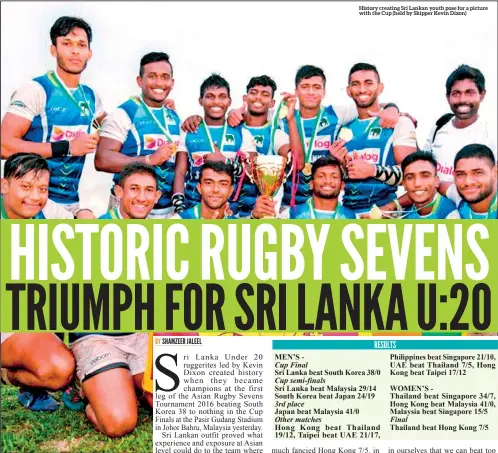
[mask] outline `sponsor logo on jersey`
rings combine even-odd
[[[447,166],[443,165],[438,162],[437,165],[437,173],[440,174],[449,175],[453,175],[454,177],[454,170],[453,166]]]
[[[316,138],[313,147],[314,150],[321,150],[328,149],[331,145],[330,137],[328,134],[327,136],[319,137]]]
[[[202,166],[204,162],[204,158],[203,157],[208,153],[206,152],[197,152],[191,154],[191,158],[193,163],[193,166]]]
[[[235,143],[235,138],[233,134],[225,134],[225,144],[228,145],[234,145]]]
[[[380,154],[381,150],[378,148],[366,148],[368,149],[360,150],[355,150],[351,152],[356,152],[359,158],[369,163],[372,163],[377,164],[380,160]]]
[[[52,129],[52,133],[50,139],[51,142],[55,142],[59,141],[66,140],[70,141],[78,137],[84,133],[87,133],[89,127],[84,125],[68,126],[62,126],[54,125]]]
[[[377,127],[370,129],[367,139],[380,139],[382,128],[378,127]]]
[[[145,149],[150,150],[156,150],[160,147],[168,143],[164,135],[160,134],[144,134],[144,141]]]

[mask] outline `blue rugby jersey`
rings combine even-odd
[[[434,204],[431,213],[427,215],[420,215],[414,205],[407,210],[407,214],[404,218],[408,220],[421,220],[442,219],[446,219],[449,215],[457,210],[455,203],[437,192],[434,198]]]

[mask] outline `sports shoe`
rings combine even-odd
[[[18,395],[18,399],[19,403],[28,409],[32,411],[45,411],[52,412],[58,409],[59,404],[46,390],[30,388],[31,389],[20,389]]]
[[[81,397],[81,391],[80,384],[79,380],[75,379],[65,390],[62,395],[62,401],[65,407],[71,410],[78,411],[83,411],[85,407],[84,401]]]

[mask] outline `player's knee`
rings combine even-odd
[[[137,415],[136,410],[125,411],[122,407],[118,407],[101,422],[101,425],[104,432],[108,437],[121,437],[133,431],[137,423]]]
[[[75,361],[73,355],[68,351],[64,351],[64,353],[56,354],[51,355],[48,360],[44,361],[36,370],[36,374],[43,383],[45,388],[52,390],[58,390],[65,387],[71,382],[75,369]]]

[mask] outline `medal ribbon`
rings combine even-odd
[[[311,198],[307,200],[307,203],[310,210],[311,219],[316,219],[315,208],[313,198]],[[331,218],[331,220],[337,218],[339,206],[340,206],[338,202],[337,205],[333,215]]]
[[[315,127],[307,148],[305,150],[305,163],[308,163],[311,155],[315,139],[317,135],[319,126],[323,115],[324,110],[321,106],[320,109]],[[306,147],[306,141],[304,125],[303,120],[299,112],[297,112],[298,120],[299,118],[298,125],[298,129],[303,147]]]
[[[498,208],[497,204],[498,204],[497,198],[498,194],[498,192],[497,191],[491,201],[490,206],[488,210],[485,219],[494,218],[489,216],[491,216],[493,212],[496,212]],[[469,205],[470,211],[470,218],[472,219],[476,218],[477,219],[480,217],[473,217],[473,212]]]
[[[277,155],[279,151],[275,152],[274,149],[274,139],[276,131],[278,127],[279,118],[280,112],[282,108],[285,104],[284,100],[282,99],[279,104],[272,120],[270,134],[270,142],[268,154],[272,154]]]
[[[144,101],[142,97],[139,97],[138,99],[143,107],[149,115],[166,138],[170,143],[174,143],[174,141],[172,137],[169,132],[169,129],[167,121],[166,116],[165,108],[163,107],[161,108],[165,125],[164,127],[153,113],[149,107]]]

